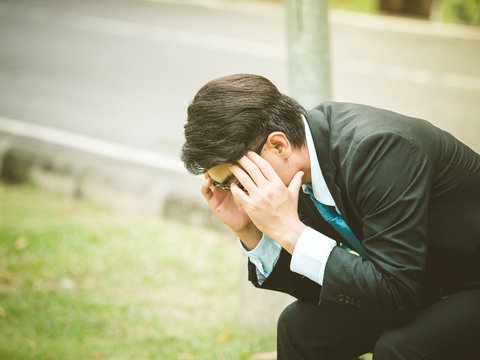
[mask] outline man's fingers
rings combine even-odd
[[[259,155],[253,151],[249,151],[246,156],[250,161],[252,161],[261,172],[262,173],[264,178],[271,182],[281,182],[280,178],[268,161],[267,161]]]
[[[200,188],[202,194],[208,202],[210,200],[213,195],[212,190],[211,192],[212,181],[210,177],[206,177],[206,181],[202,184],[201,189]]]
[[[303,171],[298,171],[290,182],[288,186],[289,191],[293,194],[296,199],[298,196],[299,191],[302,184],[302,180],[304,173]]]
[[[233,174],[236,178],[242,185],[250,194],[256,191],[257,189],[257,184],[252,179],[250,175],[238,165],[234,164],[230,166],[230,169]]]
[[[243,156],[238,162],[243,168],[251,179],[254,181],[257,186],[260,186],[268,182],[263,172],[255,162],[250,158],[246,156]],[[237,178],[240,182],[242,180],[237,177]],[[244,184],[242,183],[242,185],[246,185]]]

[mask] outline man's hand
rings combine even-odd
[[[218,187],[214,186],[211,178],[207,172],[204,176],[206,180],[201,188],[201,192],[207,201],[211,209],[215,212],[222,222],[229,226],[242,241],[247,248],[251,250],[256,247],[262,236],[262,234],[255,226],[243,208],[236,204],[230,191],[224,190]]]
[[[238,161],[238,165],[233,165],[229,168],[248,193],[241,190],[236,184],[232,184],[231,189],[235,202],[240,205],[259,230],[274,239],[289,252],[293,253],[297,241],[306,226],[299,220],[297,211],[298,201],[298,195],[303,175],[303,171],[297,172],[287,187],[269,163],[255,152],[250,152]]]

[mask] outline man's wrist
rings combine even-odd
[[[292,255],[295,248],[297,242],[306,227],[307,226],[300,221],[298,221],[277,234],[271,234],[274,236],[270,236],[273,238],[288,252]]]
[[[263,234],[253,223],[250,223],[249,225],[242,229],[235,231],[234,231],[237,236],[248,250],[253,250],[258,244],[262,238]]]

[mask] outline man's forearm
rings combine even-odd
[[[261,231],[252,223],[251,222],[248,226],[240,230],[234,232],[248,250],[252,250],[257,246],[261,239],[263,235]]]

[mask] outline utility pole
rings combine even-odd
[[[290,94],[308,109],[317,105],[321,102],[332,99],[329,29],[328,12],[328,0],[285,0],[286,12],[287,41],[288,55],[288,77],[290,89]]]

